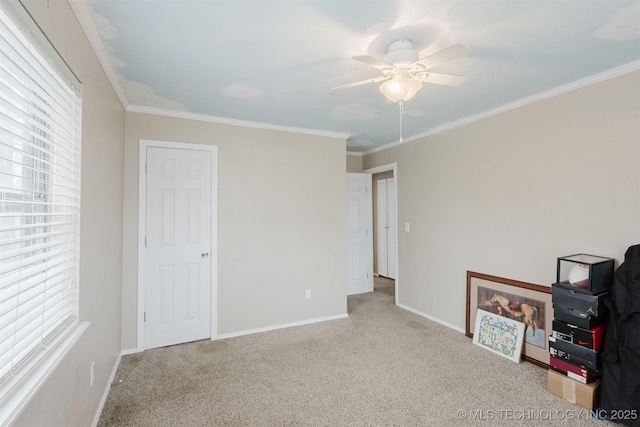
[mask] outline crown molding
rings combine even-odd
[[[250,128],[279,131],[291,133],[334,138],[346,140],[351,134],[345,133],[293,127],[241,120],[187,112],[162,109],[137,105],[128,105],[127,112],[141,113],[169,117],[192,120]]]
[[[102,67],[111,85],[125,110],[129,107],[129,103],[125,93],[120,84],[118,75],[114,69],[103,42],[92,19],[87,5],[84,0],[68,0],[69,3]]]
[[[343,139],[348,139],[351,135],[346,133],[291,127],[232,119],[193,113],[167,110],[130,104],[119,81],[118,75],[112,65],[102,40],[98,33],[87,6],[85,0],[68,0],[70,5],[91,45],[116,94],[126,111],[150,114],[245,127]],[[640,70],[640,60],[572,82],[568,84],[521,99],[487,111],[438,126],[428,131],[380,146],[367,151],[359,152],[347,151],[347,155],[362,156],[368,155],[450,130],[559,95],[632,72]]]
[[[599,73],[570,83],[559,87],[530,96],[478,114],[465,117],[461,119],[438,126],[428,131],[406,138],[402,141],[395,141],[373,149],[363,152],[363,155],[371,154],[398,146],[399,145],[434,135],[468,124],[478,121],[547,99],[588,86],[620,76],[628,73],[640,70],[640,61],[634,61],[634,62]]]

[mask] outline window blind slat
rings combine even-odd
[[[17,257],[31,256],[37,253],[50,251],[57,247],[62,246],[72,245],[74,243],[70,241],[58,241],[54,242],[48,242],[36,244],[29,246],[30,251],[28,253],[22,248],[15,248],[12,250],[4,252],[0,252],[0,262],[6,262]],[[69,249],[65,247],[65,251]]]
[[[0,233],[6,233],[14,231],[22,230],[26,230],[45,227],[50,227],[69,226],[73,223],[65,221],[53,221],[49,222],[34,223],[17,225],[3,226],[0,222]]]
[[[31,216],[43,216],[43,214],[42,213],[34,212],[30,212],[20,213],[20,215],[16,215],[18,214],[12,212],[6,213],[0,212],[0,218],[10,218],[14,217],[17,218],[21,218]],[[60,213],[48,213],[46,216],[48,217],[63,216],[67,215],[68,216],[70,214]]]
[[[45,323],[50,327],[51,323],[56,323],[64,320],[61,318],[56,321],[55,318],[68,303],[66,300],[66,294],[65,290],[57,290],[47,295],[42,294],[31,300],[29,310],[24,312],[17,320],[17,327],[14,334],[14,350],[20,352],[29,345],[30,338],[33,336],[34,332],[41,331]],[[42,318],[49,320],[54,319],[53,322],[43,322]],[[48,309],[46,302],[50,303]]]
[[[29,288],[40,283],[46,283],[47,280],[52,280],[62,273],[67,275],[62,279],[73,280],[69,275],[70,268],[67,264],[73,261],[74,257],[67,253],[63,256],[59,256],[55,258],[48,259],[46,265],[46,275],[39,275],[40,270],[36,267],[28,268],[25,271],[31,275],[22,274],[19,272],[7,275],[0,289],[4,292],[15,292],[16,284],[20,285],[18,293],[27,292]]]
[[[61,287],[67,291],[72,293],[72,289],[63,276],[51,277],[46,283],[36,283],[37,286],[31,290],[31,294],[27,296],[22,300],[26,302],[38,295],[44,292],[48,289],[51,289],[57,287]],[[8,312],[0,316],[0,330],[15,330],[15,323],[20,316],[20,313],[18,309],[17,299],[20,295],[16,294],[5,300],[10,303],[13,303],[16,309]],[[66,301],[70,303],[73,301]]]
[[[1,99],[0,106],[0,114],[4,115],[8,118],[17,123],[25,123],[27,118],[26,113],[27,106],[25,100],[19,97],[11,98],[5,96]],[[0,90],[6,90],[7,86],[13,82],[8,82],[3,79],[0,79]]]
[[[0,276],[14,274],[20,274],[24,277],[29,277],[47,269],[48,265],[44,262],[48,259],[48,253],[44,253],[37,256],[29,257],[27,262],[20,260],[4,265],[0,268]],[[67,253],[68,249],[66,246],[58,249],[58,253],[52,253],[51,257],[59,257],[63,256]],[[0,289],[8,289],[8,287],[4,287]],[[0,302],[4,299],[0,296]],[[70,256],[67,260],[71,260]]]
[[[11,135],[11,143],[3,143],[5,146],[18,151],[31,158],[57,165],[64,164],[74,164],[73,152],[69,150],[59,150],[55,151],[46,145],[36,143],[40,139],[29,140],[25,138],[33,137],[25,125],[7,116],[0,113],[0,137],[6,135]],[[68,144],[72,144],[72,139],[63,140]],[[3,138],[0,138],[1,143]]]
[[[71,323],[77,323],[78,310],[77,301],[80,189],[80,142],[81,110],[80,87],[65,80],[51,64],[0,8],[0,405],[4,397],[48,350],[46,343],[53,342]]]
[[[30,241],[54,238],[58,237],[62,235],[66,236],[69,232],[64,230],[62,231],[52,231],[45,233],[41,233],[24,237],[18,237],[16,238],[3,240],[0,244],[0,250],[4,246],[12,245],[19,242],[23,242],[26,240]]]
[[[45,283],[43,276],[51,280],[64,273],[68,274],[70,269],[69,263],[74,259],[71,257],[65,257],[56,261],[45,263],[42,262],[33,266],[16,272],[7,276],[7,283],[1,288],[3,292],[1,298],[10,297],[17,293],[21,295],[25,294],[34,286]],[[16,290],[18,282],[21,285],[19,290]],[[68,280],[68,277],[62,277],[61,280]]]

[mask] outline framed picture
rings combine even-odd
[[[522,355],[525,360],[547,369],[549,365],[549,349],[548,338],[551,334],[553,317],[551,288],[539,285],[468,271],[467,276],[466,315],[466,335],[473,339],[478,308],[479,309],[521,322],[525,325],[523,350]]]
[[[473,343],[492,352],[520,364],[523,343],[524,327],[524,323],[509,318],[485,311],[481,309],[477,309],[473,339]]]

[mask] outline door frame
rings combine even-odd
[[[371,174],[371,175],[384,172],[391,171],[393,172],[395,191],[394,190],[395,198],[395,221],[396,245],[395,250],[396,262],[395,295],[394,301],[395,305],[399,305],[400,279],[400,260],[398,254],[398,250],[399,246],[398,241],[399,240],[398,229],[398,172],[397,162],[387,164],[365,169],[361,172]],[[370,209],[374,209],[373,205]]]
[[[137,261],[138,271],[137,296],[138,300],[137,309],[137,333],[136,350],[140,352],[145,350],[144,337],[145,322],[144,317],[146,297],[146,256],[145,252],[147,200],[147,176],[146,172],[147,154],[147,147],[153,147],[171,149],[206,151],[210,152],[212,157],[211,168],[211,258],[211,307],[210,311],[211,317],[211,339],[217,339],[217,273],[218,269],[217,262],[217,255],[218,251],[217,244],[217,208],[218,178],[217,174],[218,168],[218,147],[213,145],[139,139],[139,163],[138,167],[139,183],[138,208],[138,240]]]

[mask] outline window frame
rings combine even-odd
[[[30,51],[40,59],[35,61],[33,67],[48,67],[51,72],[76,89],[77,110],[71,116],[73,130],[77,128],[76,144],[78,152],[77,157],[71,156],[72,161],[77,160],[77,169],[70,173],[76,176],[77,184],[72,188],[78,192],[76,196],[63,196],[69,198],[77,197],[77,201],[65,206],[75,206],[68,225],[72,230],[67,233],[74,238],[65,250],[67,258],[72,258],[73,280],[69,287],[74,295],[70,314],[66,314],[67,319],[43,336],[37,345],[37,351],[15,364],[10,373],[0,377],[0,425],[8,425],[13,423],[80,339],[89,326],[89,322],[80,320],[79,311],[79,263],[80,241],[79,237],[81,176],[80,171],[81,157],[79,153],[81,149],[81,83],[18,0],[3,0],[0,4],[0,20],[18,28],[18,31],[10,30],[26,39]],[[32,181],[40,181],[42,193],[38,194],[33,190],[31,197],[35,206],[37,197],[43,203],[42,214],[52,215],[51,204],[61,195],[55,194],[55,188],[60,187],[61,183],[53,183],[62,177],[67,180],[67,175],[58,175],[60,163],[44,161],[34,151],[29,161],[33,166],[24,165],[34,176]],[[7,191],[26,192],[25,188],[10,187]],[[40,228],[46,230],[53,230],[52,224],[43,223]],[[35,146],[31,150],[37,150],[37,143],[27,142]],[[39,112],[35,112],[31,117],[37,119]],[[51,101],[55,103],[56,96],[51,94]],[[51,269],[47,265],[46,272]],[[34,104],[41,100],[35,99]]]

